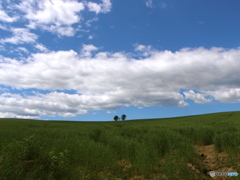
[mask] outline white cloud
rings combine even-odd
[[[43,26],[42,28],[49,31],[53,33],[55,33],[62,36],[74,36],[74,35],[76,31],[73,27],[67,26],[60,26],[52,25],[50,26],[45,26],[45,27]]]
[[[87,27],[90,27],[92,22],[94,22],[100,20],[96,17],[94,18],[89,20],[85,23]]]
[[[61,93],[54,92],[46,95],[30,96],[24,97],[19,95],[7,93],[4,93],[0,95],[1,104],[0,107],[0,117],[26,118],[38,118],[42,115],[46,116],[52,116],[73,117],[77,115],[75,114],[84,114],[88,112],[85,110],[79,109],[77,108],[81,108],[81,105],[77,103],[75,99],[73,99],[79,96],[77,95],[69,95],[62,93]]]
[[[3,21],[11,23],[15,21],[20,20],[24,23],[24,26],[30,29],[35,29],[39,28],[43,30],[50,31],[50,32],[59,36],[74,36],[76,32],[82,28],[80,24],[84,19],[80,13],[84,10],[86,5],[88,10],[98,13],[105,13],[110,12],[112,5],[110,0],[102,0],[102,3],[96,3],[89,1],[83,1],[79,2],[78,0],[40,0],[42,1],[34,0],[19,0],[19,3],[13,0],[5,2],[6,7],[2,8],[0,3],[0,21]],[[92,21],[96,21],[99,19],[96,17],[86,21],[86,26],[91,26]],[[5,10],[9,8],[12,15],[13,14],[16,16],[11,17],[7,14],[7,10]],[[1,25],[0,28],[6,30],[6,27]]]
[[[25,47],[18,47],[17,49],[26,53],[30,53],[29,52]]]
[[[87,5],[89,9],[89,11],[95,12],[96,14],[101,13],[105,13],[110,12],[110,11],[112,7],[111,1],[109,0],[102,0],[102,4],[92,3],[94,2],[88,2]]]
[[[66,118],[75,117],[76,115],[77,114],[66,112],[64,113],[59,113],[59,116],[65,117]]]
[[[102,2],[102,11],[103,13],[110,12],[110,11],[112,7],[111,1],[109,0],[102,0],[103,4]]]
[[[14,51],[20,53],[18,54],[22,55],[22,53],[29,54],[29,50],[28,50],[24,47],[19,47],[15,49],[14,50]]]
[[[88,2],[87,7],[88,5],[89,11],[97,12],[95,13],[99,14],[97,13],[101,12],[101,5],[97,4],[98,3]]]
[[[58,26],[65,25],[71,25],[80,21],[80,17],[77,13],[83,10],[84,6],[82,2],[73,1],[69,0],[64,1],[62,0],[56,0],[52,1],[48,0],[37,1],[29,0],[25,0],[18,6],[20,10],[27,12],[26,14],[26,18],[38,24],[54,24]]]
[[[17,16],[11,17],[4,11],[0,3],[0,21],[7,22],[8,22],[10,23],[15,21],[19,18]]]
[[[159,8],[163,9],[167,7],[167,4],[163,2],[159,2],[157,6],[156,4],[154,7],[153,2],[153,0],[146,0],[145,2],[147,7],[152,8],[157,7],[161,7]]]
[[[142,56],[149,56],[152,52],[153,54],[153,50],[154,51],[150,45],[148,46],[143,45],[139,44],[141,45],[138,44],[133,45],[135,46],[135,50],[136,52],[140,52]]]
[[[73,0],[53,0],[55,1],[47,0],[38,1],[32,0],[24,0],[18,5],[15,6],[24,13],[25,13],[25,18],[30,22],[28,26],[29,28],[33,28],[33,29],[38,27],[63,36],[72,36],[76,33],[72,25],[81,21],[81,17],[79,13],[81,11],[84,9],[84,3]]]
[[[207,91],[205,92],[215,97],[215,99],[221,102],[225,102],[238,103],[240,102],[240,88],[227,88],[229,89],[223,88],[225,89],[221,89],[217,91]]]
[[[5,30],[5,31],[9,29],[5,26],[0,24],[0,29]]]
[[[11,31],[13,34],[13,36],[9,38],[0,39],[0,43],[4,43],[19,44],[29,43],[33,43],[37,40],[38,36],[36,34],[29,32],[29,30],[25,28],[12,28]]]
[[[153,4],[152,0],[147,0],[146,2],[146,6],[150,8],[153,8]]]
[[[116,113],[116,111],[106,111],[107,114]]]
[[[91,34],[88,38],[90,40],[92,40],[94,38]]]
[[[86,45],[84,44],[81,53],[82,51],[81,55],[82,53],[83,57],[91,57],[92,55],[91,51],[95,51],[99,49],[93,45],[89,44],[91,45]]]
[[[29,115],[30,116],[26,115],[18,115],[18,113],[4,112],[0,112],[0,118],[15,118],[30,119],[39,119],[39,116]]]
[[[84,43],[83,48],[82,50],[85,51],[94,51],[99,49],[93,45],[85,45]]]
[[[35,48],[43,52],[48,52],[49,51],[43,44],[39,43],[35,45]]]
[[[196,103],[201,103],[199,104],[207,103],[212,101],[211,99],[207,99],[205,96],[207,95],[200,93],[196,93],[192,90],[190,90],[185,92],[184,93],[185,97],[186,95],[186,99],[190,99],[194,101]]]
[[[20,108],[21,107],[29,108],[37,106],[33,111],[21,109],[15,112],[9,111],[15,108],[7,104],[3,105],[1,109],[3,108],[2,112],[9,112],[24,116],[28,113],[38,116],[40,114],[71,116],[78,114],[86,113],[90,110],[113,110],[125,106],[135,106],[139,107],[152,106],[176,106],[183,107],[188,105],[184,100],[184,96],[180,93],[180,89],[193,89],[183,93],[186,97],[193,100],[197,103],[206,103],[212,101],[206,97],[211,97],[222,102],[240,102],[240,70],[239,72],[240,63],[239,59],[240,53],[240,49],[229,49],[217,48],[205,49],[203,48],[191,49],[186,48],[175,52],[151,50],[145,46],[139,46],[135,49],[148,52],[149,56],[141,59],[133,58],[137,56],[127,54],[120,52],[99,52],[98,48],[92,45],[83,45],[83,49],[79,54],[73,50],[67,51],[51,51],[44,53],[31,54],[32,56],[24,60],[13,59],[0,57],[0,80],[1,84],[23,89],[33,88],[47,90],[76,90],[78,94],[59,93],[55,92],[43,95],[24,97],[1,96],[1,102],[5,102]],[[202,93],[194,93],[194,89]],[[95,56],[90,52],[95,50]],[[5,110],[3,107],[10,107]]]

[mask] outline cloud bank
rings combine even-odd
[[[211,49],[199,48],[194,49],[186,48],[175,52],[154,50],[149,46],[139,45],[135,46],[136,53],[114,52],[101,52],[98,48],[93,45],[83,45],[82,50],[78,53],[72,50],[66,51],[48,51],[41,53],[32,54],[27,58],[19,60],[4,57],[0,57],[0,81],[3,86],[25,90],[33,88],[39,90],[49,90],[49,93],[39,93],[28,95],[19,95],[0,90],[0,98],[2,103],[0,109],[0,117],[8,117],[35,118],[46,115],[51,116],[55,116],[72,117],[78,114],[84,114],[92,110],[113,110],[125,106],[135,106],[139,107],[148,106],[173,106],[184,107],[189,104],[185,100],[190,99],[197,103],[209,103],[213,101],[226,102],[233,103],[240,102],[240,73],[239,69],[240,65],[240,49],[234,49],[212,48]],[[76,94],[69,93],[65,90],[75,90]],[[136,58],[139,54],[139,50],[143,56]],[[179,90],[184,90],[183,94]]]
[[[82,16],[82,12],[86,9],[97,14],[102,13],[107,13],[111,11],[112,5],[110,0],[102,0],[102,3],[96,3],[89,1],[65,0],[40,0],[42,1],[34,0],[21,0],[19,1],[9,0],[4,2],[0,2],[0,22],[8,23],[8,24],[20,21],[26,25],[22,28],[28,28],[24,31],[39,29],[50,32],[59,36],[74,36],[81,28],[81,23],[85,20]],[[16,41],[9,41],[13,38],[16,39],[19,35],[16,37],[16,33],[17,27],[11,31],[13,31],[14,37],[9,38],[5,40],[1,40],[2,42],[17,43]],[[8,30],[8,28],[4,26],[0,26],[1,29]],[[95,22],[98,18],[94,18]],[[27,32],[28,34],[32,32]]]

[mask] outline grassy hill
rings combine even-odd
[[[125,122],[89,122],[43,121],[15,119],[0,119],[0,180],[6,180],[51,179],[88,180],[116,179],[114,180],[129,179],[212,179],[209,175],[209,171],[222,172],[240,172],[240,112],[224,112],[220,113],[175,118],[123,121]],[[237,179],[240,177],[234,177],[230,179]]]

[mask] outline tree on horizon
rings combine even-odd
[[[125,121],[126,117],[126,115],[124,113],[121,117],[122,121]]]
[[[118,116],[114,116],[114,120],[117,121],[119,120],[119,117]]]

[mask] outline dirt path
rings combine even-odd
[[[217,152],[213,145],[204,145],[206,146],[200,145],[196,145],[195,147],[201,158],[201,164],[202,168],[204,168],[202,172],[203,172],[210,177],[210,173],[211,171],[218,172],[237,172],[235,168],[230,166],[228,154],[225,152],[220,152],[222,153]],[[232,178],[227,176],[219,177],[221,176],[216,176],[211,179],[213,179],[220,180],[229,179]],[[188,165],[198,173],[201,171],[196,167],[192,165]]]
[[[188,166],[196,175],[195,179],[197,180],[199,178],[199,174],[203,178],[207,180],[211,179],[218,180],[233,179],[229,176],[219,176],[211,177],[210,174],[211,171],[218,172],[238,172],[235,168],[230,165],[229,160],[228,154],[225,152],[218,153],[214,146],[215,145],[195,145],[196,151],[197,151],[199,155],[199,159],[198,163],[192,164],[188,163]],[[119,165],[122,169],[123,172],[127,172],[131,167],[131,165],[128,161],[124,160],[120,161],[119,160]],[[130,177],[129,180],[141,180],[145,179],[141,176],[133,176],[135,177]],[[161,177],[156,175],[157,176],[153,179],[168,179],[163,176],[165,175],[161,175]],[[124,180],[121,178],[117,178],[114,180]]]

